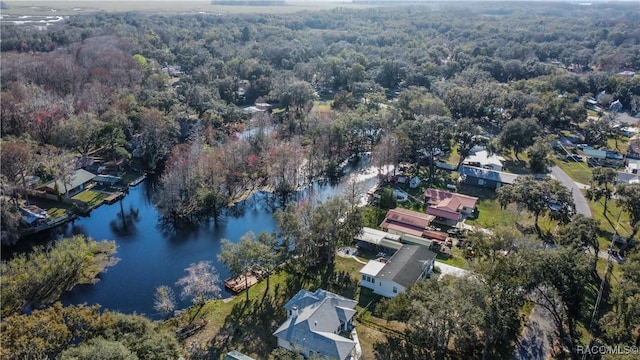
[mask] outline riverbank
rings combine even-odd
[[[147,173],[124,172],[120,178],[121,185],[105,186],[95,182],[88,184],[83,190],[72,196],[68,197],[58,196],[41,191],[33,190],[27,190],[30,205],[34,205],[42,210],[46,211],[47,218],[21,230],[18,238],[22,238],[56,228],[67,223],[75,220],[81,216],[89,216],[92,211],[103,205],[110,205],[124,198],[128,193],[130,188],[138,185],[144,181],[147,177]]]

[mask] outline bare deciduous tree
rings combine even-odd
[[[154,309],[164,316],[171,314],[175,309],[176,305],[175,300],[175,295],[173,291],[169,286],[164,285],[156,288],[156,293],[154,297]]]
[[[181,298],[192,298],[192,302],[196,305],[202,305],[209,299],[215,298],[219,297],[221,290],[219,283],[219,275],[215,267],[208,261],[201,261],[186,268],[185,270],[188,274],[177,281],[175,284],[182,287]]]

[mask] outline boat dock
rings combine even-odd
[[[258,283],[262,279],[262,275],[257,271],[247,271],[245,274],[235,277],[224,280],[225,287],[234,293],[239,293],[248,288]]]
[[[110,193],[112,194],[108,196],[102,201],[105,203],[110,205],[111,204],[112,204],[123,197],[124,197],[125,193],[123,192],[117,191],[119,192]]]
[[[130,187],[134,187],[136,186],[146,179],[146,173],[144,174],[138,178],[130,182],[129,185]]]

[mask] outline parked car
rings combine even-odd
[[[576,147],[577,149],[582,150],[586,149],[591,148],[589,145],[582,143],[581,144],[577,144]]]
[[[568,161],[582,162],[583,161],[583,157],[577,154],[569,154],[571,155],[566,155],[565,159]]]

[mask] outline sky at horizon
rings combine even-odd
[[[401,2],[450,2],[454,1],[461,2],[539,2],[563,2],[586,3],[626,2],[637,2],[640,6],[640,0],[370,0],[373,1]],[[22,3],[29,2],[33,3],[48,2],[75,2],[80,3],[103,2],[155,2],[183,2],[183,0],[136,0],[132,1],[122,0],[4,0],[4,2],[8,4],[13,3]],[[352,2],[352,0],[285,0],[285,2],[294,3],[298,3],[335,2]],[[210,0],[184,0],[184,2],[210,2]]]

